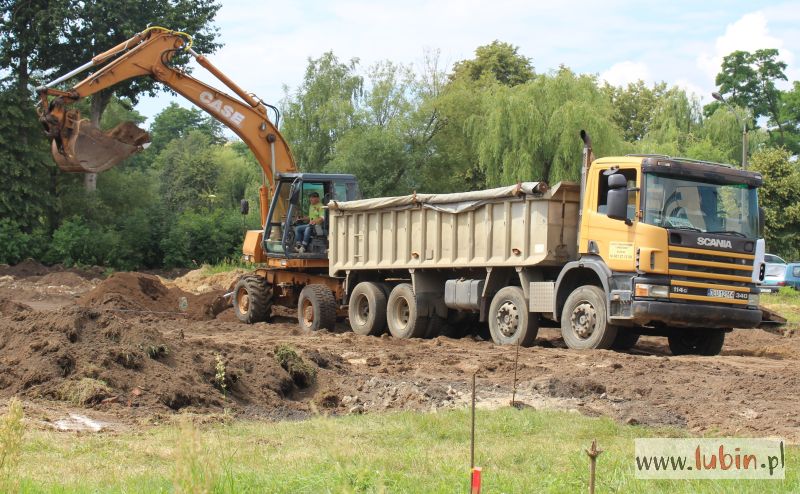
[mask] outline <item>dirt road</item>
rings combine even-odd
[[[35,419],[50,424],[69,414],[82,414],[118,427],[163,421],[179,410],[211,415],[228,410],[243,418],[300,418],[314,413],[347,414],[403,409],[426,410],[466,406],[471,376],[477,371],[479,407],[507,406],[511,400],[516,349],[496,346],[471,335],[460,339],[398,340],[388,337],[364,337],[349,332],[345,323],[335,332],[302,333],[286,312],[270,322],[247,326],[237,322],[229,309],[213,318],[209,309],[217,292],[205,285],[206,295],[191,294],[185,283],[158,287],[158,278],[139,275],[119,275],[108,280],[60,273],[64,285],[52,284],[55,274],[0,274],[0,400],[22,395]],[[673,357],[661,338],[643,338],[634,350],[627,352],[567,350],[555,330],[542,329],[535,347],[520,349],[516,400],[525,406],[570,410],[587,415],[606,415],[630,424],[669,425],[714,435],[779,436],[793,442],[800,442],[800,381],[797,371],[800,360],[800,338],[757,331],[735,331],[728,335],[723,354],[717,357]],[[276,348],[285,345],[295,350],[317,375],[311,387],[289,373],[275,358]]]

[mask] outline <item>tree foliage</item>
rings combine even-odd
[[[474,81],[487,80],[492,80],[507,86],[514,86],[528,82],[534,77],[534,68],[530,58],[520,55],[516,46],[496,40],[489,44],[481,46],[476,49],[474,58],[457,62],[454,67],[451,77],[452,80],[463,78]]]
[[[490,88],[483,101],[484,114],[469,121],[468,132],[476,144],[479,165],[485,174],[488,185],[493,186],[521,181],[544,180],[553,183],[563,180],[578,180],[581,160],[580,130],[586,130],[593,137],[597,155],[611,154],[621,148],[620,132],[611,118],[611,105],[592,76],[579,76],[567,69],[563,68],[554,74],[540,75],[529,83],[511,87],[499,85]]]
[[[765,209],[765,235],[767,246],[770,252],[776,252],[788,258],[799,258],[800,250],[797,243],[797,236],[800,231],[800,169],[795,162],[790,161],[790,154],[787,150],[779,148],[765,148],[755,153],[750,162],[752,169],[761,173],[765,183],[759,192],[759,205]]]
[[[285,137],[292,142],[293,155],[300,168],[305,171],[320,171],[332,158],[337,141],[342,134],[354,126],[356,110],[355,100],[362,95],[363,85],[363,78],[355,73],[359,59],[353,59],[346,63],[342,62],[331,52],[327,52],[318,59],[310,59],[303,82],[294,95],[287,94],[283,104],[284,121],[282,131]]]

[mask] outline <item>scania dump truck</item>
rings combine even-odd
[[[759,238],[761,216],[756,193],[763,180],[759,174],[719,164],[658,155],[633,155],[593,160],[589,137],[582,132],[585,146],[581,185],[562,182],[549,189],[542,183],[525,183],[515,186],[471,193],[371,199],[330,204],[330,276],[342,280],[352,328],[362,334],[380,334],[386,328],[397,337],[419,337],[433,334],[438,322],[457,312],[470,312],[488,323],[494,343],[531,345],[540,325],[558,325],[567,347],[579,349],[630,348],[641,335],[666,336],[673,354],[718,354],[731,328],[754,328],[762,324],[758,284],[764,274],[764,241]]]
[[[255,269],[237,282],[231,297],[238,319],[249,324],[269,319],[274,304],[297,308],[299,325],[307,329],[332,328],[339,318],[347,318],[356,333],[376,335],[387,331],[399,338],[426,337],[438,334],[443,322],[475,320],[488,324],[492,339],[499,344],[532,345],[541,325],[557,325],[570,348],[629,348],[642,334],[666,336],[674,354],[717,354],[729,329],[758,327],[766,313],[758,308],[758,283],[763,277],[764,242],[761,238],[757,191],[762,181],[760,175],[717,164],[657,155],[592,158],[590,139],[585,135],[581,183],[523,183],[491,190],[453,194],[428,194],[361,200],[354,176],[299,173],[289,147],[277,128],[278,110],[240,87],[194,50],[189,34],[153,26],[39,89],[40,119],[50,140],[55,162],[66,172],[100,172],[139,150],[150,137],[129,123],[104,133],[82,118],[73,103],[134,77],[153,77],[224,123],[248,145],[261,167],[263,183],[259,191],[261,228],[247,232],[242,253]],[[171,59],[180,52],[193,58],[236,95],[227,94],[170,65]],[[326,208],[307,247],[299,250],[296,232],[314,194]],[[66,91],[55,87],[89,69],[93,73]]]

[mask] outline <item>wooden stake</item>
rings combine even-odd
[[[597,457],[601,454],[603,450],[597,448],[597,443],[596,439],[594,439],[591,446],[591,449],[585,451],[590,459],[590,467],[589,490],[589,494],[595,494],[595,489],[596,465]]]

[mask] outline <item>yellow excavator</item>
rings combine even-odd
[[[353,175],[299,173],[288,144],[268,116],[271,109],[279,119],[278,110],[237,85],[206,58],[192,49],[192,38],[189,34],[160,27],[150,27],[122,43],[98,55],[82,66],[37,89],[40,119],[51,142],[52,154],[59,168],[65,172],[94,173],[107,170],[138,151],[150,140],[148,134],[128,121],[105,133],[95,127],[70,105],[131,78],[150,77],[164,84],[222,122],[246,143],[262,168],[262,184],[259,190],[261,229],[247,231],[243,248],[244,259],[257,264],[257,270],[239,280],[233,291],[233,305],[239,319],[248,323],[268,320],[273,303],[298,308],[300,322],[309,329],[332,328],[337,315],[341,315],[341,301],[344,296],[342,283],[328,275],[327,238],[323,228],[314,228],[314,235],[307,247],[299,249],[295,231],[312,196],[321,197],[322,203],[360,199],[358,186]],[[200,81],[183,71],[170,65],[170,61],[180,53],[188,54],[237,96],[232,96]],[[56,89],[59,85],[93,68],[90,75],[68,90]],[[246,214],[250,206],[243,200],[242,212]]]

